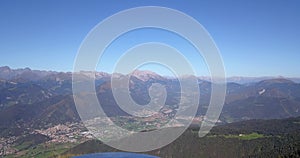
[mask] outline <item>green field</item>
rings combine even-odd
[[[232,135],[224,135],[225,138],[237,138],[243,140],[251,140],[260,138],[264,138],[265,136],[261,134],[256,133],[252,133],[250,134],[246,134]]]
[[[63,153],[69,149],[77,145],[79,143],[59,143],[45,144],[47,143],[36,145],[37,146],[28,147],[28,144],[30,143],[24,143],[22,144],[14,147],[18,149],[23,151],[13,155],[8,155],[8,157],[16,157],[29,158],[33,157],[37,158],[52,157],[56,157]]]

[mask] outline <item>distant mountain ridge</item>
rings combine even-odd
[[[2,66],[1,68],[0,66],[0,79],[11,80],[20,80],[18,81],[27,80],[38,80],[44,78],[48,77],[47,76],[51,77],[53,75],[69,75],[70,79],[71,77],[72,72],[59,72],[55,71],[35,70],[31,70],[30,68],[26,68],[12,69],[10,67],[6,66]],[[227,82],[232,82],[236,83],[243,84],[258,82],[264,80],[274,79],[279,78],[284,78],[292,81],[298,83],[300,83],[300,76],[299,78],[293,77],[295,78],[286,78],[282,76],[276,76],[254,77],[249,77],[235,76],[233,77],[227,77]],[[159,75],[154,72],[146,70],[135,70],[129,75],[132,75],[142,80],[146,80],[150,78],[170,78],[168,77]],[[103,77],[111,76],[111,74],[104,72],[95,72],[96,76],[96,78]],[[196,76],[201,80],[210,81],[210,77],[206,76]],[[118,74],[121,75],[125,75],[123,74]]]
[[[4,67],[0,67],[0,79],[12,80],[23,79],[31,80],[35,80],[39,79],[48,75],[55,74],[58,72],[50,71],[32,70],[30,68],[18,69],[11,69],[11,68],[7,66],[2,66]]]

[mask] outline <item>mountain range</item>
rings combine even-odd
[[[296,157],[300,155],[299,137],[300,99],[300,84],[296,78],[272,77],[259,77],[255,78],[241,77],[227,78],[227,88],[225,102],[217,124],[206,137],[199,139],[197,133],[199,126],[199,122],[193,123],[189,129],[175,141],[167,146],[147,153],[163,157],[257,157]],[[32,70],[28,68],[22,69],[13,69],[7,67],[0,67],[0,155],[5,153],[5,145],[9,144],[9,152],[12,156],[33,157],[40,154],[43,158],[47,154],[54,156],[68,157],[93,152],[114,152],[118,150],[107,146],[100,141],[85,137],[85,128],[80,126],[81,120],[75,106],[72,89],[72,72],[63,72]],[[132,99],[142,106],[150,102],[151,98],[148,91],[151,86],[158,83],[164,86],[167,92],[166,102],[160,112],[168,112],[170,118],[176,111],[181,99],[189,100],[189,98],[181,98],[181,91],[179,79],[175,78],[162,76],[150,71],[142,71],[138,70],[128,74],[112,74],[96,71],[92,77],[90,72],[82,72],[77,75],[83,79],[95,78],[95,88],[98,99],[105,113],[112,118],[128,118],[127,126],[134,127],[133,118],[119,107],[113,95],[111,84],[113,75],[120,83],[116,86],[121,92],[124,88],[123,79],[130,76],[129,88]],[[197,118],[204,118],[210,101],[212,83],[208,77],[197,77],[200,94],[199,107],[196,113]],[[189,80],[189,76],[185,76],[183,80]],[[72,142],[75,135],[77,142]],[[51,131],[47,134],[42,131]],[[52,142],[58,139],[59,143]],[[68,141],[64,143],[65,136]]]
[[[0,130],[3,135],[14,134],[18,134],[19,129],[23,130],[27,128],[43,128],[67,122],[78,122],[80,119],[75,107],[72,92],[72,73],[68,72],[60,72],[32,70],[28,68],[22,69],[12,69],[8,67],[0,67]],[[274,78],[263,80],[259,80],[254,79],[243,84],[236,82],[227,82],[227,89],[226,100],[219,120],[223,123],[227,123],[245,120],[258,119],[276,119],[300,116],[300,84],[289,79],[286,79],[282,78]],[[151,100],[148,91],[149,87],[155,83],[159,83],[165,86],[168,93],[165,105],[176,108],[180,101],[180,85],[178,79],[164,77],[150,71],[136,71],[131,74],[130,81],[130,88],[131,96],[137,103],[142,105],[146,104]],[[117,104],[112,94],[111,84],[111,74],[100,72],[96,72],[95,81],[96,90],[98,98],[108,116],[124,116],[129,115],[117,106]],[[211,82],[207,80],[203,80],[200,76],[198,80],[200,92],[200,104],[197,113],[198,116],[205,115],[210,100]],[[121,74],[117,74],[120,78],[125,75]]]

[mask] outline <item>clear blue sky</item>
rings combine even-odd
[[[228,76],[276,76],[280,75],[290,77],[300,77],[300,8],[300,0],[258,0],[236,1],[230,0],[226,2],[222,0],[218,1],[212,0],[206,1],[192,0],[188,1],[168,0],[98,0],[26,0],[0,0],[0,67],[5,65],[15,68],[20,68],[29,67],[33,69],[64,71],[71,71],[73,67],[73,63],[78,49],[82,41],[87,34],[94,26],[105,18],[124,9],[141,6],[162,6],[176,9],[185,13],[193,17],[201,23],[211,35],[221,52],[224,62],[226,70]],[[149,35],[159,33],[159,30],[143,30],[135,32],[134,36],[129,33],[122,38],[129,38],[130,43],[130,37],[141,35],[146,39],[139,38],[139,42],[148,41],[144,39],[162,41],[166,38],[173,36],[166,32],[162,37]],[[98,69],[108,71],[112,68],[110,64],[119,54],[112,55],[113,50],[107,52],[103,59],[104,66]],[[198,75],[207,75],[203,67],[201,60],[196,59],[200,63]],[[192,50],[186,56],[193,59]],[[181,40],[174,38],[174,43]],[[184,44],[178,49],[185,49]]]

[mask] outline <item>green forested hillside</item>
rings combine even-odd
[[[254,120],[235,123],[214,127],[208,135],[202,138],[198,138],[198,128],[190,128],[181,136],[175,141],[167,146],[157,150],[149,152],[146,154],[156,155],[164,158],[167,157],[189,158],[208,157],[272,157],[300,157],[300,118],[292,118],[280,120]],[[118,151],[105,145],[97,140],[91,140],[75,147],[64,153],[62,156],[78,155],[82,154],[99,152]]]

